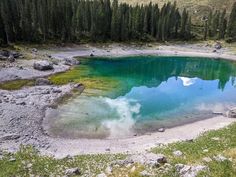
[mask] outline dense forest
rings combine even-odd
[[[7,44],[13,42],[39,42],[54,41],[67,42],[92,41],[127,41],[131,40],[154,41],[162,41],[178,39],[184,40],[188,40],[196,37],[191,20],[191,17],[185,8],[182,12],[177,8],[176,3],[168,3],[160,8],[157,4],[141,5],[132,6],[125,3],[118,3],[118,0],[64,0],[0,0],[0,44]],[[226,10],[209,12],[209,16],[202,18],[202,28],[201,32],[204,39],[211,38],[222,39],[227,38],[229,42],[236,40],[236,2],[229,17],[226,15]]]

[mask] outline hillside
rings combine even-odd
[[[235,1],[235,0],[193,0],[120,0],[120,2],[123,2],[128,3],[133,5],[138,4],[148,4],[150,1],[154,3],[158,3],[161,7],[164,3],[171,2],[177,2],[177,5],[180,9],[187,8],[192,16],[194,21],[197,22],[195,21],[199,22],[204,15],[207,14],[208,14],[209,10],[213,9],[217,10],[221,10],[226,8],[228,13],[231,11],[232,6]]]

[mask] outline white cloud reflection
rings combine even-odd
[[[177,77],[182,80],[183,84],[183,86],[187,87],[192,85],[195,84],[195,83],[197,79],[198,78],[193,78],[181,77]]]
[[[109,129],[110,133],[110,138],[115,137],[115,138],[130,135],[132,135],[132,129],[135,123],[135,121],[134,116],[138,114],[139,114],[141,106],[140,104],[133,100],[128,99],[124,98],[119,98],[115,99],[105,98],[105,102],[109,105],[110,108],[116,111],[119,117],[119,119],[107,120],[102,123],[103,125],[104,126]]]

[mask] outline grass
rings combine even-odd
[[[210,170],[207,174],[209,176],[222,176],[232,177],[236,176],[236,124],[233,124],[228,127],[220,130],[207,132],[195,140],[186,142],[180,142],[168,145],[164,147],[159,147],[152,149],[152,152],[157,153],[161,153],[165,154],[172,164],[182,163],[185,164],[204,164],[208,166]],[[220,154],[232,159],[232,161],[228,160],[221,162],[214,160],[214,157]],[[183,151],[183,156],[177,157],[173,155],[173,152],[177,150]],[[209,163],[204,162],[203,157],[210,157],[213,161]]]
[[[107,168],[107,163],[112,161],[116,159],[123,159],[127,156],[122,154],[110,155],[85,155],[77,156],[73,158],[66,158],[59,160],[57,160],[51,157],[45,156],[40,156],[37,151],[30,147],[23,147],[15,154],[5,154],[4,158],[0,162],[0,177],[13,176],[44,176],[65,176],[65,169],[79,167],[83,175],[91,176],[97,174],[101,173],[103,171]],[[13,161],[10,159],[14,159]]]
[[[16,90],[20,89],[25,86],[32,86],[36,83],[35,82],[34,80],[15,80],[13,81],[9,81],[1,83],[0,84],[0,89],[7,90]]]
[[[164,165],[158,168],[152,168],[148,166],[144,166],[139,164],[135,164],[122,166],[112,166],[112,173],[108,176],[123,176],[136,177],[140,176],[140,172],[144,170],[159,177],[170,177],[179,176],[175,168],[175,164],[181,163],[191,165],[206,165],[209,169],[208,171],[199,173],[198,176],[203,177],[207,176],[212,177],[236,177],[236,123],[225,128],[215,131],[211,131],[203,134],[195,140],[175,143],[160,147],[153,148],[151,151],[154,153],[161,153],[167,156],[168,162],[170,165]],[[66,169],[78,167],[81,171],[82,175],[87,176],[95,176],[101,173],[107,173],[105,169],[115,160],[125,159],[127,155],[125,154],[112,154],[82,155],[71,158],[65,158],[60,160],[47,156],[41,156],[36,150],[31,147],[22,147],[17,153],[13,154],[7,153],[0,161],[0,176],[4,177],[7,176],[31,176],[29,175],[38,176],[64,176]],[[229,159],[221,162],[214,160],[214,157],[221,154]],[[172,152],[177,150],[183,151],[183,155],[179,157],[174,156]],[[213,160],[209,162],[203,161],[203,157],[209,157]],[[16,160],[11,161],[12,158]]]

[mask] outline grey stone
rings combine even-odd
[[[74,58],[65,58],[64,61],[65,61],[64,64],[69,66],[78,65],[81,63],[76,59]]]
[[[203,161],[208,163],[212,161],[213,160],[209,157],[205,157],[202,159]]]
[[[228,158],[227,158],[222,155],[218,155],[214,157],[215,160],[219,162],[222,162],[228,160]]]
[[[228,117],[231,118],[236,118],[236,109],[235,108],[228,111]]]
[[[39,51],[35,48],[33,48],[32,51],[33,52],[35,53]]]
[[[54,93],[61,93],[63,91],[61,89],[57,88],[53,88],[52,91]]]
[[[108,176],[104,173],[100,173],[102,174],[99,174],[95,177],[106,177]]]
[[[16,160],[16,159],[12,157],[7,161],[11,162],[15,162]]]
[[[193,166],[181,164],[176,164],[175,166],[177,171],[181,177],[195,177],[197,176],[199,172],[204,171],[206,171],[208,169],[207,166],[197,165],[198,166]]]
[[[183,155],[183,153],[181,151],[177,150],[178,151],[174,151],[173,154],[174,155],[179,157]]]
[[[9,134],[5,135],[1,137],[0,136],[0,141],[14,140],[21,138],[20,137],[20,135],[12,134]]]
[[[156,131],[161,132],[165,132],[165,128],[160,128]]]
[[[52,84],[48,79],[44,78],[38,78],[37,80],[36,78],[35,85],[39,86],[46,85],[51,85]]]
[[[67,169],[65,170],[65,174],[68,176],[81,175],[81,173],[80,169],[76,167],[77,168],[73,168]]]
[[[15,59],[13,55],[11,55],[7,58],[7,62],[8,61],[11,63],[15,62]]]
[[[111,174],[112,172],[112,167],[108,166],[105,170],[105,171],[107,174]]]
[[[53,64],[47,61],[43,60],[41,61],[36,61],[33,66],[34,68],[34,69],[42,71],[49,70],[53,69]]]
[[[218,42],[214,45],[215,49],[217,49],[218,50],[222,48],[222,46],[220,42]]]
[[[167,160],[165,156],[161,154],[147,153],[143,154],[136,154],[129,157],[128,158],[127,160],[131,162],[138,163],[145,165],[148,165],[152,167],[159,167],[161,163],[162,164],[163,164],[167,162]]]
[[[152,174],[147,172],[145,169],[144,171],[140,172],[140,176],[144,177],[148,177],[153,175]]]

